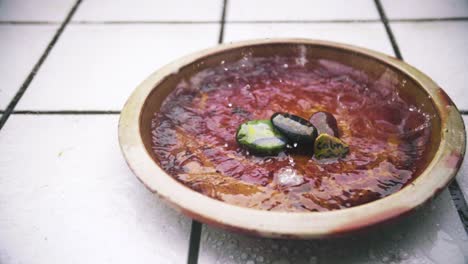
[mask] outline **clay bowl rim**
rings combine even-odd
[[[199,221],[226,229],[264,237],[305,239],[338,236],[365,229],[410,213],[427,202],[447,186],[455,176],[464,157],[466,137],[464,125],[459,111],[443,90],[426,75],[402,61],[382,53],[351,45],[319,40],[286,38],[284,39],[269,39],[245,41],[221,45],[194,53],[179,59],[159,69],[142,82],[131,95],[121,112],[119,124],[119,142],[124,156],[130,168],[140,181],[152,192],[157,194],[173,207],[188,216]],[[323,46],[355,53],[377,60],[405,74],[419,84],[431,97],[441,121],[441,136],[439,148],[426,168],[413,182],[394,194],[366,204],[341,210],[322,212],[275,212],[252,209],[228,204],[208,197],[190,189],[177,181],[158,166],[146,149],[140,134],[140,120],[146,99],[164,78],[172,74],[177,74],[179,69],[201,58],[232,49],[254,45],[268,45],[270,44],[297,44]]]

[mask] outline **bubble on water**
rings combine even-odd
[[[318,264],[318,260],[316,256],[312,256],[309,258],[309,262],[307,263],[312,264]]]
[[[290,167],[284,167],[279,170],[274,176],[277,183],[283,186],[294,186],[302,184],[304,181],[304,177],[295,170],[294,168]],[[283,246],[282,251],[284,247]]]
[[[292,263],[288,260],[284,258],[280,258],[282,259],[275,260],[271,263],[273,264],[290,264]]]
[[[289,253],[289,249],[287,247],[283,246],[280,250],[281,253],[288,254]]]

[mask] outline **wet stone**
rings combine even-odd
[[[336,119],[335,118],[331,113],[327,112],[324,112],[320,111],[322,112],[317,112],[312,115],[309,119],[309,122],[316,127],[318,134],[327,134],[335,137],[339,137],[339,133]]]
[[[342,141],[338,138],[331,136],[327,134],[320,134],[317,138],[315,142],[314,149],[314,154],[317,159],[338,158],[344,158],[349,151],[349,146]]]
[[[317,136],[317,129],[310,123],[306,120],[301,117],[294,115],[286,113],[279,113],[279,112],[272,115],[271,120],[273,126],[285,136],[292,144],[297,143],[300,147],[307,146],[313,146],[315,140]]]

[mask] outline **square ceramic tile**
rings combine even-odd
[[[448,94],[460,109],[468,110],[468,101],[466,97],[468,78],[468,21],[447,21],[445,22],[436,22],[412,23],[400,22],[390,23],[405,61],[415,66],[435,80]]]
[[[5,109],[25,80],[45,50],[48,44],[54,35],[58,26],[54,25],[0,25],[0,85],[0,110]]]
[[[225,27],[224,41],[226,42],[250,39],[269,38],[281,37],[290,38],[306,38],[327,40],[346,43],[369,48],[392,55],[393,51],[390,42],[383,26],[381,23],[256,23],[252,24],[227,24]]]
[[[137,1],[129,0],[85,0],[80,6],[72,20],[85,21],[176,21],[220,21],[222,13],[222,8],[223,0],[200,0],[196,1],[186,0],[173,0],[169,1],[157,0],[141,0]]]
[[[39,1],[35,0],[0,0],[0,21],[52,21],[61,22],[64,20],[76,1],[74,0],[43,0]]]
[[[17,109],[40,110],[120,110],[132,91],[146,78],[160,67],[186,54],[216,45],[218,36],[219,26],[214,24],[156,25],[146,25],[69,25],[57,43],[18,105]],[[188,36],[198,36],[195,38],[188,38]]]
[[[464,195],[466,201],[468,201],[468,158],[466,157],[468,153],[466,154],[460,170],[458,174],[457,175],[456,179]],[[465,124],[465,128],[468,128],[468,116],[464,115],[463,117]],[[467,136],[468,138],[468,134],[467,132]]]
[[[388,18],[391,19],[404,19],[439,18],[462,17],[468,17],[468,1],[464,0],[382,0],[382,4]]]
[[[325,263],[329,264],[354,263],[365,264],[388,263],[408,264],[413,263],[440,263],[465,264],[468,257],[468,239],[448,192],[445,191],[427,207],[397,224],[392,226],[385,226],[369,234],[352,236],[344,238],[305,241],[260,239],[232,233],[204,226],[201,239],[199,263],[249,263],[294,264],[314,264]]]
[[[12,115],[0,133],[0,264],[19,263],[182,263],[186,262],[191,221],[170,209],[144,187],[129,170],[119,150],[117,135],[118,116],[87,115],[83,116]]]
[[[291,0],[287,1],[279,0],[258,0],[254,1],[246,0],[234,0],[228,1],[227,14],[227,21],[283,21],[288,20],[292,21],[305,20],[346,20],[355,19],[359,20],[374,19],[380,19],[380,18],[373,0],[356,0],[352,1],[344,0]]]

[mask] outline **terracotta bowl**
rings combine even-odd
[[[145,186],[172,206],[186,215],[201,222],[230,230],[266,237],[285,238],[315,238],[336,236],[350,233],[388,222],[406,215],[427,202],[447,186],[457,173],[464,155],[466,139],[464,125],[459,111],[444,91],[433,81],[420,71],[397,59],[375,51],[348,45],[329,42],[303,39],[271,39],[250,41],[223,45],[201,51],[177,60],[155,72],[139,85],[128,100],[121,114],[119,126],[119,138],[122,151],[132,171]],[[155,160],[151,145],[151,120],[163,101],[181,79],[188,78],[203,69],[217,65],[223,60],[227,62],[239,60],[247,52],[255,56],[292,55],[305,48],[307,58],[333,60],[366,72],[372,80],[383,80],[395,83],[406,81],[406,85],[398,88],[400,95],[413,100],[427,112],[436,116],[432,120],[432,135],[426,168],[413,182],[394,194],[366,204],[346,209],[324,212],[276,212],[251,209],[228,204],[208,197],[190,189],[177,181],[158,166]]]

